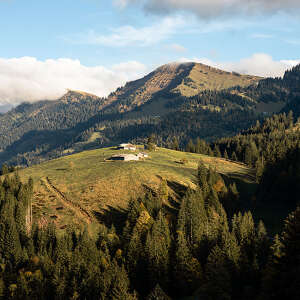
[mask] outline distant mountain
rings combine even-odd
[[[45,100],[34,103],[24,103],[11,110],[5,114],[0,115],[0,162],[9,160],[13,158],[21,164],[26,163],[26,152],[30,156],[47,156],[46,153],[64,144],[67,140],[71,141],[74,134],[79,130],[80,124],[88,120],[100,111],[105,100],[104,98],[100,98],[86,93],[74,91],[69,91],[61,98],[54,101]],[[23,159],[16,158],[18,154]],[[77,124],[79,127],[76,129]]]
[[[31,104],[29,103],[23,103],[0,117],[0,144],[1,150],[3,150],[12,143],[16,141],[25,134],[33,130],[58,130],[70,128],[89,119],[93,115],[97,114],[103,105],[104,99],[86,93],[70,91],[57,101],[42,101]]]
[[[284,78],[268,79],[222,71],[205,65],[193,63],[184,64],[170,64],[162,66],[141,79],[131,82],[120,88],[106,98],[102,98],[83,92],[70,90],[60,99],[53,101],[41,101],[33,104],[25,103],[0,116],[0,165],[4,162],[27,165],[78,151],[112,145],[125,141],[142,142],[152,133],[156,134],[158,143],[162,146],[166,146],[171,143],[175,136],[183,146],[191,138],[200,137],[209,141],[226,136],[231,136],[251,126],[268,115],[291,108],[299,109],[299,67],[293,69],[285,74]]]
[[[0,113],[5,113],[9,111],[9,110],[13,108],[13,105],[9,104],[0,104]]]

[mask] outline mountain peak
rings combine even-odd
[[[66,103],[75,102],[79,102],[85,98],[91,98],[95,100],[101,98],[93,94],[82,91],[76,90],[67,89],[67,93],[63,95],[60,99],[61,101]]]
[[[173,70],[171,71],[178,70],[180,68],[190,68],[194,66],[196,64],[193,62],[171,62],[166,64],[165,64],[157,68],[156,70],[160,70],[164,71],[169,70]]]
[[[157,68],[156,70],[164,71],[173,70],[171,71],[177,70],[182,68],[184,69],[191,68],[195,68],[195,67],[199,70],[212,72],[216,72],[224,74],[236,74],[241,75],[235,72],[230,72],[222,70],[218,68],[201,63],[197,62],[191,62],[193,61],[187,62],[178,62],[174,61],[176,62],[171,62],[167,64],[165,64]]]
[[[129,82],[122,88],[120,88],[109,96],[110,103],[117,101],[120,111],[125,111],[135,106],[139,106],[152,99],[154,95],[160,92],[164,94],[175,94],[187,97],[194,96],[205,90],[220,90],[230,88],[238,85],[244,87],[254,84],[261,80],[262,78],[256,76],[242,75],[232,72],[227,72],[204,64],[192,62],[172,62],[159,67],[149,74],[138,80]]]

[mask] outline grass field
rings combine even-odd
[[[243,165],[221,159],[198,154],[180,152],[161,148],[149,153],[150,157],[142,161],[125,162],[121,161],[107,161],[114,154],[129,152],[108,148],[82,152],[50,161],[28,168],[19,171],[21,179],[26,180],[31,176],[35,182],[34,189],[33,213],[40,222],[47,222],[52,219],[62,230],[69,222],[79,226],[86,224],[93,226],[96,222],[96,216],[109,209],[125,209],[131,197],[137,197],[145,193],[146,189],[157,190],[162,179],[166,179],[168,183],[170,194],[176,198],[176,194],[187,187],[195,188],[196,170],[200,159],[208,166],[229,177],[249,182],[253,181],[253,171]],[[137,153],[142,150],[138,148]]]
[[[187,97],[195,96],[200,92],[206,90],[220,90],[229,88],[235,86],[248,86],[262,79],[261,77],[252,76],[246,75],[242,75],[235,73],[227,72],[220,70],[207,66],[200,64],[195,64],[188,77],[186,77],[180,85],[176,87],[175,91],[179,91],[183,95]]]

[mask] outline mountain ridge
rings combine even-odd
[[[197,92],[208,89],[215,90],[225,89],[236,85],[247,86],[257,82],[263,79],[262,77],[249,75],[242,75],[235,72],[229,72],[210,66],[201,63],[191,62],[171,62],[158,67],[143,77],[132,81],[127,82],[124,86],[119,87],[114,91],[110,93],[107,97],[101,97],[86,91],[71,89],[67,89],[67,92],[58,98],[53,100],[42,99],[35,102],[24,102],[19,105],[32,104],[43,102],[47,103],[49,101],[56,103],[56,101],[64,102],[66,103],[71,101],[78,102],[86,97],[90,97],[94,99],[107,99],[101,109],[110,105],[120,99],[120,97],[128,97],[128,94],[139,94],[141,87],[150,80],[151,84],[148,92],[146,87],[146,100],[138,104],[141,105],[148,101],[152,95],[169,87],[168,91],[178,95],[189,96],[197,94]],[[215,74],[219,74],[227,76],[233,76],[237,81],[225,84],[213,85],[206,81],[206,84],[202,84],[200,89],[190,84],[194,80],[190,78],[191,72],[198,73],[210,71]],[[185,77],[187,78],[188,86],[184,82]],[[10,106],[11,111],[20,105],[14,107]],[[157,74],[163,74],[163,77],[157,76]],[[137,92],[133,92],[134,88],[137,88]],[[6,107],[4,113],[9,112]],[[194,90],[195,92],[191,94],[190,90]],[[227,82],[226,78],[222,81]],[[140,99],[141,95],[137,98]],[[180,76],[182,74],[186,76]]]
[[[124,87],[119,88],[108,96],[109,102],[111,103],[119,101],[119,110],[123,112],[127,110],[129,102],[135,106],[141,106],[158,94],[165,93],[170,93],[175,95],[188,97],[197,95],[200,92],[206,90],[220,90],[233,87],[239,85],[243,87],[257,83],[263,78],[256,76],[246,75],[242,75],[232,72],[228,72],[199,63],[192,62],[186,63],[178,63],[174,62],[160,66],[156,69],[142,78],[129,82]]]
[[[287,72],[285,77],[281,79],[261,79],[255,76],[241,75],[220,70],[200,64],[192,63],[183,64],[168,64],[162,66],[140,79],[128,83],[106,98],[102,98],[86,92],[70,90],[58,100],[48,101],[40,101],[32,104],[24,103],[5,114],[0,115],[0,164],[5,163],[26,165],[84,150],[110,146],[126,141],[139,142],[143,143],[151,134],[156,133],[160,145],[165,146],[171,143],[173,138],[177,137],[183,147],[189,139],[199,137],[208,141],[212,141],[218,138],[234,135],[251,126],[259,119],[263,119],[265,116],[285,109],[289,106],[300,113],[297,97],[298,73],[297,68]],[[203,78],[209,79],[207,83],[201,84]],[[213,89],[200,90],[209,86]],[[244,88],[238,82],[245,83]],[[230,88],[224,89],[224,84]]]

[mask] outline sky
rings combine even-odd
[[[24,101],[34,101],[46,99],[57,99],[69,89],[81,90],[101,96],[105,96],[128,81],[140,78],[159,66],[171,62],[200,62],[230,71],[267,77],[278,77],[283,75],[285,71],[300,62],[300,1],[294,0],[142,0],[55,0],[48,1],[31,0],[0,0],[0,104],[11,104],[16,105]]]

